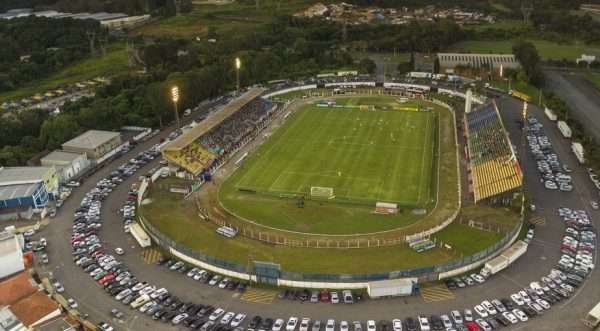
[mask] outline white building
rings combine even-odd
[[[22,271],[25,269],[23,258],[22,247],[21,249],[17,235],[11,234],[7,232],[0,232],[0,279],[2,279]]]
[[[437,53],[441,71],[442,72],[447,69],[453,69],[458,66],[462,66],[476,68],[489,68],[498,70],[501,66],[505,69],[509,68],[512,69],[516,69],[520,67],[520,64],[513,54],[483,54],[453,53]]]
[[[60,178],[61,183],[67,182],[76,176],[82,173],[91,165],[85,153],[76,153],[57,150],[40,159],[42,166],[55,166]]]

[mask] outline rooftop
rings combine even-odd
[[[42,181],[44,177],[53,167],[0,167],[0,187],[20,184],[35,183]]]
[[[10,311],[8,307],[4,307],[0,309],[0,330],[14,330],[16,331],[25,330],[24,326],[21,323],[15,315]]]
[[[20,248],[14,235],[7,232],[0,232],[0,256],[6,255],[18,250],[20,250]]]
[[[38,291],[10,306],[10,309],[13,313],[26,326],[30,326],[52,314],[60,314],[59,305],[46,294],[42,291]]]
[[[37,190],[40,185],[40,183],[21,184],[17,184],[4,186],[0,183],[0,201],[13,199],[23,197],[28,197],[32,195]]]
[[[98,147],[116,137],[120,136],[120,132],[115,132],[95,130],[90,130],[70,140],[63,144],[63,148],[67,147],[80,148],[90,149],[94,149]]]
[[[10,305],[34,293],[38,290],[32,283],[27,272],[22,272],[5,280],[0,283],[0,306]]]
[[[72,330],[76,330],[76,327],[77,323],[67,318],[58,318],[35,327],[35,330],[44,331],[59,331]]]
[[[63,151],[61,150],[56,150],[40,159],[42,160],[40,161],[55,162],[61,162],[70,163],[85,154],[82,154]]]

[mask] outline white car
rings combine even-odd
[[[337,292],[333,291],[332,293],[331,291],[331,303],[335,304],[339,303],[339,297]]]
[[[235,313],[233,312],[228,312],[222,316],[220,323],[226,325],[227,325],[231,322],[235,315]]]
[[[513,293],[511,296],[512,301],[519,306],[523,306],[525,303],[523,299],[522,298],[519,293]]]
[[[367,323],[367,331],[376,331],[376,322],[373,320],[368,320]]]
[[[473,314],[471,310],[469,309],[464,309],[464,321],[468,322],[472,322],[473,320]]]
[[[455,324],[463,324],[463,319],[460,312],[458,310],[454,310],[452,311],[451,312],[451,317],[453,320]]]
[[[493,315],[497,314],[497,310],[495,308],[488,300],[484,300],[483,302],[482,300],[481,306],[486,310],[489,315]]]
[[[421,331],[430,331],[430,327],[428,319],[426,317],[418,315],[418,320],[420,328]]]
[[[472,274],[471,277],[472,278],[478,283],[480,283],[480,284],[485,282],[485,278],[479,274]]]
[[[286,331],[293,331],[295,330],[298,323],[298,318],[296,317],[290,317],[286,325]]]
[[[393,319],[392,322],[393,331],[401,331],[403,330],[402,321],[399,319]]]
[[[513,309],[512,312],[521,322],[526,322],[528,319],[527,315],[522,311],[519,309]]]
[[[485,318],[488,317],[488,312],[480,305],[476,305],[475,304],[474,309],[478,314],[481,318]]]
[[[448,315],[444,314],[440,316],[440,320],[441,319],[443,324],[446,329],[449,329],[453,327],[453,324]]]
[[[545,310],[547,310],[551,308],[550,304],[545,300],[543,299],[537,299],[536,302],[538,304]]]
[[[480,327],[483,331],[492,331],[492,328],[490,324],[486,321],[482,319],[476,319],[476,321],[475,321]]]
[[[115,253],[118,255],[123,255],[125,253],[123,249],[119,247],[115,248]]]
[[[76,309],[78,306],[77,302],[72,298],[69,298],[67,301],[70,308],[72,309]]]
[[[349,325],[347,321],[343,320],[340,323],[340,331],[349,331]]]
[[[531,303],[531,300],[528,294],[523,290],[522,290],[518,292],[521,297],[526,304],[527,304]]]
[[[310,318],[305,317],[304,319],[303,317],[300,323],[300,326],[299,331],[307,331],[309,330],[310,322]]]
[[[226,288],[227,284],[230,282],[230,278],[226,278],[228,277],[221,279],[221,282],[219,282],[218,287],[222,289]]]
[[[209,320],[211,321],[214,321],[221,317],[225,312],[224,309],[220,308],[218,308],[213,311],[213,313],[209,316]]]
[[[518,323],[518,319],[517,318],[513,313],[509,312],[505,312],[501,314],[512,324],[514,324]]]
[[[328,319],[327,321],[325,330],[328,331],[335,331],[335,320],[332,319]]]
[[[238,313],[233,319],[231,322],[231,326],[235,328],[236,327],[240,325],[245,319],[246,318],[246,314],[240,313]]]
[[[283,319],[276,319],[272,327],[272,331],[281,331],[282,328],[285,322]]]

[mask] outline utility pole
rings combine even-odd
[[[525,178],[524,174],[525,162],[527,156],[526,147],[526,142],[528,127],[527,123],[528,107],[527,101],[523,101],[522,119],[523,123],[522,130],[521,142],[520,161],[522,181],[522,209],[521,213],[523,217],[525,211],[526,191]]]
[[[177,105],[179,98],[179,90],[178,86],[174,86],[171,90],[171,95],[174,106],[175,115],[176,125],[176,129],[179,129],[180,127],[180,123],[178,111],[178,105]]]
[[[86,30],[86,34],[90,43],[90,50],[91,56],[95,56],[95,31],[88,30],[87,32]]]

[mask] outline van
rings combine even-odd
[[[131,308],[136,309],[140,307],[149,301],[150,301],[150,296],[147,294],[143,294],[145,295],[142,295],[132,302],[130,304]]]
[[[347,304],[352,304],[354,303],[354,299],[351,291],[349,290],[344,290],[342,293],[344,303]]]

